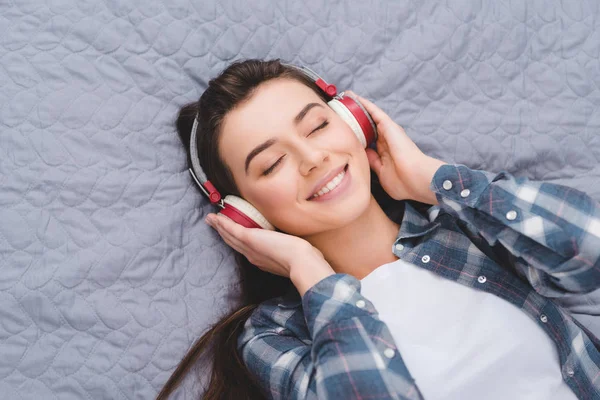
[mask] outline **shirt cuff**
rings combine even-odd
[[[360,281],[351,275],[338,273],[327,277],[321,280],[307,291],[302,298],[302,302],[305,318],[312,338],[319,334],[319,332],[329,324],[355,317],[368,316],[372,316],[377,317],[377,313],[372,303],[360,293],[361,285]]]
[[[486,171],[474,170],[460,164],[445,164],[440,167],[434,175],[430,184],[430,189],[435,193],[439,203],[447,199],[474,207],[482,193],[484,193],[490,184],[498,175]]]

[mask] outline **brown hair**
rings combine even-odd
[[[263,271],[249,263],[245,257],[237,252],[236,259],[239,267],[241,294],[241,307],[226,314],[195,342],[180,363],[158,395],[157,400],[164,400],[173,392],[198,360],[207,357],[212,360],[212,372],[209,385],[203,399],[229,399],[233,400],[262,399],[266,397],[253,375],[246,366],[237,350],[237,341],[247,319],[261,302],[284,294],[288,291],[294,289],[290,280]],[[218,145],[222,122],[227,113],[243,102],[249,99],[261,83],[278,78],[284,78],[298,81],[313,89],[326,103],[329,99],[310,78],[295,68],[283,65],[278,59],[266,61],[251,59],[235,62],[227,67],[219,76],[209,81],[208,87],[197,102],[185,105],[179,112],[176,123],[176,127],[180,138],[189,153],[190,134],[195,116],[198,114],[197,148],[202,168],[216,188],[223,194],[240,195],[230,171],[219,155]],[[372,193],[381,205],[391,200],[381,188],[374,174],[372,174]]]

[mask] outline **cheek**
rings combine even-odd
[[[276,216],[278,210],[289,210],[297,201],[297,195],[298,191],[296,179],[286,175],[282,174],[276,178],[260,184],[249,187],[242,191],[245,195],[245,199],[252,204],[270,221]]]
[[[353,152],[363,148],[360,142],[349,125],[336,115],[332,121],[331,131],[329,135],[325,135],[331,147],[342,152]]]
[[[363,174],[363,176],[367,176],[369,181],[370,181],[370,167],[366,151],[365,150],[362,146],[359,146],[359,150],[355,153],[355,158],[360,169],[360,170]]]
[[[273,185],[261,192],[260,205],[262,209],[266,210],[265,214],[272,210],[276,210],[283,207],[289,207],[289,205],[296,202],[296,196],[297,192],[290,182],[282,182],[281,184]]]

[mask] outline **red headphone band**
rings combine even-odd
[[[355,117],[361,128],[363,133],[364,133],[367,145],[371,143],[375,138],[375,133],[372,125],[369,119],[365,114],[365,111],[357,104],[355,100],[350,97],[345,96],[338,100],[351,112],[351,114]]]
[[[337,89],[335,85],[331,84],[327,84],[322,78],[318,78],[315,82],[316,85],[330,97],[334,97],[337,93]]]
[[[225,203],[223,209],[221,209],[219,213],[223,214],[231,219],[235,222],[247,228],[263,228],[242,212],[236,208],[229,204]]]

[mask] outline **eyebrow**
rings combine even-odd
[[[255,147],[247,156],[245,162],[245,172],[247,176],[249,165],[253,158],[254,158],[263,151],[267,149],[277,142],[277,139],[271,138]],[[294,124],[298,125],[311,109],[315,107],[324,107],[321,103],[309,103],[303,107],[301,111],[295,116],[294,120]]]

